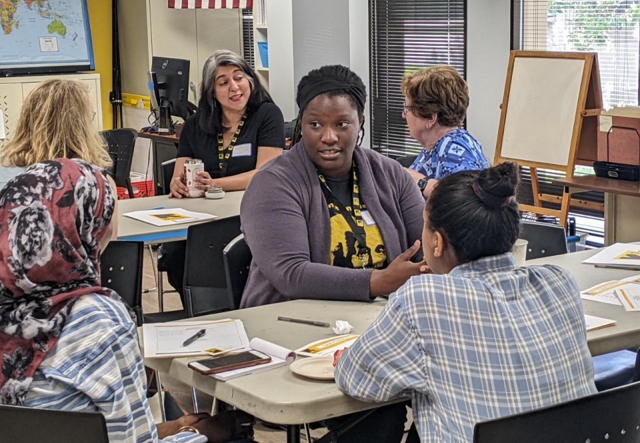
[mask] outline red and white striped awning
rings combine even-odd
[[[169,8],[176,9],[251,9],[253,6],[253,0],[168,0]]]

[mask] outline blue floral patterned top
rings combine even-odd
[[[434,179],[439,180],[454,173],[466,170],[479,170],[487,168],[490,166],[484,154],[480,143],[464,129],[457,129],[450,132],[440,139],[431,151],[423,150],[410,167],[410,169],[420,172],[429,179]]]

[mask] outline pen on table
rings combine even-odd
[[[146,209],[140,209],[136,211],[142,211],[159,210],[167,208],[164,206],[157,206],[159,207],[155,207]],[[136,212],[135,210],[134,212]]]
[[[284,317],[279,316],[276,320],[303,324],[316,326],[323,327],[330,327],[330,324],[324,322],[307,320],[299,319]]]
[[[197,340],[198,339],[204,336],[206,332],[206,329],[202,329],[195,334],[187,339],[183,342],[182,346],[185,347],[191,344]]]

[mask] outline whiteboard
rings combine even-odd
[[[508,99],[500,157],[516,160],[544,163],[561,166],[568,166],[571,144],[585,63],[585,59],[522,57],[515,57],[513,67],[510,91]]]

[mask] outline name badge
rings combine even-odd
[[[362,211],[361,212],[361,216],[363,220],[364,223],[368,226],[375,226],[375,222],[368,210],[364,210]]]
[[[244,157],[251,156],[252,154],[252,144],[250,143],[245,143],[247,144],[243,144],[235,146],[232,152],[232,157]]]

